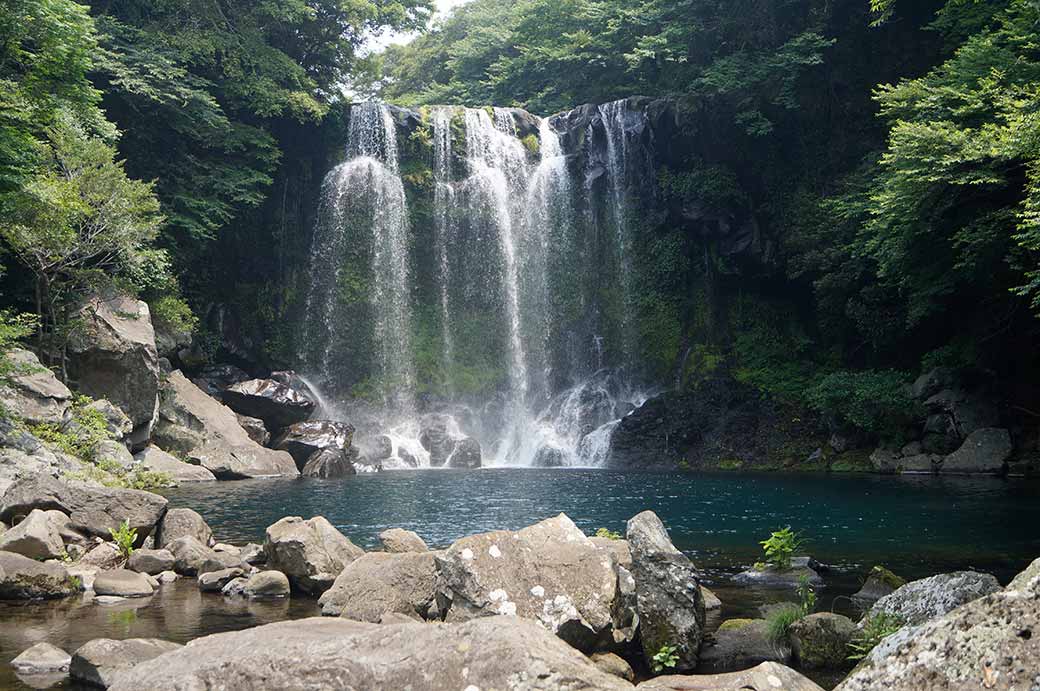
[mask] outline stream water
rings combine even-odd
[[[991,572],[1005,583],[1040,553],[1040,483],[986,478],[891,477],[872,476],[626,473],[588,470],[503,468],[478,470],[423,470],[361,475],[340,480],[248,481],[185,486],[167,493],[172,506],[192,507],[203,515],[221,542],[262,541],[265,528],[285,515],[323,515],[360,546],[376,549],[380,530],[396,526],[416,531],[433,547],[444,547],[460,536],[496,529],[517,529],[564,511],[588,534],[601,527],[623,533],[627,519],[646,508],[658,512],[674,542],[704,570],[707,583],[725,603],[719,619],[760,615],[763,605],[793,597],[792,593],[735,586],[729,577],[760,558],[759,540],[776,528],[789,525],[809,539],[807,551],[833,568],[819,597],[820,609],[848,611],[847,599],[873,564],[885,564],[907,579],[967,568]],[[156,637],[183,642],[202,635],[319,613],[314,601],[300,598],[280,603],[228,603],[219,595],[199,593],[194,583],[181,580],[148,599],[108,607],[77,600],[54,603],[0,603],[0,688],[22,688],[6,663],[27,647],[43,640],[70,650],[95,637]]]

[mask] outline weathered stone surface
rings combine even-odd
[[[392,554],[383,552],[366,553],[346,566],[330,588],[318,600],[325,616],[341,616],[361,621],[378,622],[385,612],[405,613],[426,617],[435,597],[437,572],[434,552]]]
[[[44,642],[39,642],[20,654],[10,663],[17,673],[33,675],[38,674],[44,674],[68,671],[71,660],[71,655],[65,651],[51,644]]]
[[[158,446],[171,452],[184,455],[190,462],[199,464],[210,471],[219,479],[243,479],[260,477],[297,476],[298,471],[292,457],[284,452],[265,448],[257,444],[240,425],[233,411],[207,395],[183,376],[178,370],[169,374],[160,394],[159,418],[153,436]]]
[[[1001,590],[999,583],[992,575],[968,571],[963,571],[938,575],[910,582],[878,600],[866,616],[873,616],[882,612],[899,616],[906,624],[913,625],[920,624],[930,619],[941,616],[962,605],[984,596]]]
[[[0,600],[45,599],[63,598],[75,594],[78,590],[64,567],[53,562],[41,563],[19,554],[0,551]]]
[[[1008,429],[984,428],[975,431],[968,435],[961,447],[946,457],[941,464],[941,472],[945,474],[954,473],[999,473],[1003,471],[1006,463],[1012,452],[1012,443]]]
[[[1025,590],[1030,583],[1040,575],[1040,557],[1031,563],[1028,567],[1017,575],[1008,585],[1005,590],[1009,591],[1016,590]]]
[[[497,531],[462,538],[436,557],[439,574],[439,607],[450,623],[497,614],[515,615],[537,621],[578,649],[588,651],[612,647],[632,635],[621,626],[617,567],[615,556],[596,547],[565,514],[517,531]]]
[[[778,588],[785,587],[796,588],[804,578],[812,585],[823,585],[823,580],[816,569],[823,567],[810,557],[793,557],[790,569],[780,570],[771,564],[765,564],[737,574],[733,579],[736,583]]]
[[[853,603],[861,609],[869,608],[879,599],[893,592],[900,587],[906,584],[905,580],[897,576],[881,565],[873,567],[862,588],[852,596]]]
[[[630,682],[634,681],[635,675],[634,671],[629,663],[619,656],[613,653],[596,653],[590,656],[591,660],[600,671],[625,680]]]
[[[271,440],[271,435],[263,421],[257,418],[235,413],[239,423],[253,441],[262,446],[267,446]]]
[[[430,465],[434,467],[440,467],[445,464],[455,449],[457,441],[452,435],[450,429],[452,422],[449,416],[441,414],[426,414],[420,421],[420,433],[419,440],[424,449],[430,453]]]
[[[234,384],[250,380],[252,377],[246,372],[240,368],[229,364],[213,364],[205,367],[190,381],[207,394],[219,400],[226,389]]]
[[[824,691],[818,685],[786,666],[773,662],[765,662],[755,667],[744,671],[722,674],[685,676],[677,675],[662,676],[642,683],[636,687],[642,691]]]
[[[1035,587],[1022,590],[1002,591],[974,600],[917,627],[908,627],[885,639],[835,691],[916,691],[920,689],[995,689],[1004,691],[1033,689],[1037,687],[1040,661],[1040,594]]]
[[[756,619],[754,620],[731,620],[726,622],[713,634],[705,638],[698,657],[697,672],[701,674],[714,674],[744,670],[765,662],[774,662],[787,663],[791,658],[791,649],[784,644],[774,644],[768,639],[766,620]]]
[[[458,468],[469,469],[480,468],[482,464],[482,452],[479,442],[475,439],[467,437],[457,441],[454,450],[448,459],[447,465],[452,468]]]
[[[159,525],[156,534],[156,545],[163,547],[174,541],[186,536],[192,537],[203,546],[208,546],[212,538],[212,531],[200,514],[191,509],[185,508],[176,508],[168,510]]]
[[[9,520],[15,516],[26,515],[34,509],[57,510],[68,515],[73,529],[88,535],[109,538],[111,529],[116,529],[126,520],[137,533],[137,544],[142,545],[166,510],[167,500],[157,494],[136,490],[98,487],[82,482],[64,482],[45,476],[21,479],[10,487],[0,500],[0,520]]]
[[[353,462],[355,455],[352,450],[348,450],[329,448],[317,452],[308,459],[301,470],[301,476],[325,479],[331,479],[344,477],[356,474],[358,472]]]
[[[251,691],[258,688],[422,689],[426,691],[460,691],[464,689],[489,689],[575,691],[582,689],[609,691],[632,688],[629,683],[598,670],[588,659],[534,623],[517,618],[499,617],[456,625],[434,624],[368,624],[343,619],[323,618],[285,622],[197,639],[181,650],[143,664],[119,678],[112,691],[166,690],[222,687],[226,691]],[[387,664],[388,654],[393,655],[393,664]]]
[[[284,518],[267,528],[264,548],[267,556],[267,565],[271,568],[285,573],[294,587],[306,593],[317,595],[328,589],[347,565],[364,554],[363,550],[355,545],[323,517],[318,516],[308,520],[297,517]]]
[[[36,560],[59,559],[63,556],[65,548],[57,527],[48,513],[39,509],[33,509],[28,516],[0,537],[0,551],[14,552]]]
[[[71,405],[72,393],[63,383],[59,381],[52,371],[42,366],[36,355],[30,351],[15,348],[6,354],[7,361],[14,367],[14,373],[8,378],[9,386],[0,386],[0,397],[9,411],[19,418],[32,425],[43,424],[61,425],[65,420]]]
[[[242,548],[239,555],[243,562],[250,565],[262,564],[266,563],[267,556],[262,546],[254,543],[249,543]]]
[[[635,578],[639,633],[645,657],[650,660],[665,644],[675,646],[678,659],[676,671],[691,671],[696,668],[705,620],[704,602],[699,587],[700,574],[691,561],[674,547],[660,519],[651,510],[639,514],[628,521],[626,537],[632,556],[632,574]]]
[[[166,544],[165,548],[173,554],[175,559],[173,570],[180,575],[189,576],[196,576],[200,573],[206,572],[208,563],[217,559],[217,554],[190,535],[186,535]],[[218,566],[209,570],[219,570],[224,566]]]
[[[69,671],[72,679],[95,687],[108,688],[123,674],[137,665],[183,647],[178,644],[157,639],[128,639],[120,641],[102,638],[92,640],[82,646],[72,655]]]
[[[79,561],[77,565],[90,566],[99,569],[110,569],[121,568],[126,560],[123,554],[115,544],[111,542],[101,542],[89,550]]]
[[[159,378],[158,358],[154,333],[148,306],[145,302],[124,296],[90,298],[80,309],[77,315],[80,326],[73,331],[68,350],[70,375],[77,383],[79,391],[96,399],[103,398],[118,406],[132,421],[135,428],[149,429],[155,417]]]
[[[720,599],[716,596],[714,592],[701,585],[700,589],[706,612],[721,609],[722,603]]]
[[[47,447],[36,437],[8,420],[0,419],[0,497],[19,480],[45,476],[56,478],[82,470],[82,463],[72,456]]]
[[[215,475],[206,468],[184,462],[178,459],[155,446],[149,446],[133,456],[142,469],[154,472],[168,474],[176,483],[208,482],[217,480]]]
[[[174,568],[175,556],[167,549],[138,549],[131,554],[128,561],[128,568],[133,571],[154,576]]]
[[[301,391],[271,379],[255,379],[234,384],[223,391],[222,400],[236,412],[263,420],[268,429],[276,431],[308,419],[316,406],[315,401]]]
[[[419,535],[415,532],[398,528],[392,528],[380,532],[378,537],[386,552],[393,553],[422,552],[426,552],[429,548]]]
[[[245,571],[240,568],[230,568],[201,574],[197,579],[199,590],[203,592],[217,592],[222,590],[231,581],[245,576]]]
[[[145,575],[137,572],[123,569],[104,571],[99,572],[94,580],[93,589],[96,595],[102,596],[106,595],[131,598],[136,597],[146,597],[153,594],[154,588]]]
[[[281,598],[290,596],[290,583],[286,575],[279,571],[273,570],[266,570],[255,574],[248,578],[243,587],[243,594],[250,599]]]
[[[793,652],[801,667],[812,669],[840,668],[848,664],[848,644],[856,630],[856,625],[847,617],[829,612],[819,612],[807,616],[793,623],[789,633]]]
[[[274,442],[273,447],[291,453],[299,468],[303,466],[313,455],[327,449],[347,450],[351,445],[354,433],[354,427],[346,423],[324,420],[314,420],[292,424],[283,431]]]

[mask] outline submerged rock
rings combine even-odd
[[[660,519],[652,511],[644,511],[628,521],[626,538],[632,554],[632,572],[635,582],[639,630],[644,655],[648,661],[665,645],[675,646],[677,659],[676,671],[692,671],[697,665],[705,621],[705,607],[699,584],[700,574],[692,562],[673,545]]]
[[[785,644],[775,644],[769,640],[766,620],[757,619],[752,620],[728,620],[711,636],[706,637],[698,655],[697,670],[698,674],[714,674],[744,670],[765,662],[773,662],[786,663],[790,661],[792,650]]]
[[[512,615],[535,620],[578,649],[588,651],[611,648],[629,639],[632,633],[622,626],[621,598],[616,558],[600,549],[580,531],[566,515],[562,514],[518,531],[498,531],[461,538],[435,557],[439,574],[438,605],[449,623],[500,614]]]
[[[967,571],[937,575],[905,584],[890,594],[879,599],[868,612],[866,617],[871,617],[883,612],[899,617],[905,624],[915,625],[943,615],[964,604],[984,596],[1002,590],[1000,584],[993,575]]]
[[[72,655],[69,670],[72,679],[93,686],[105,689],[113,685],[123,674],[137,665],[183,647],[178,644],[157,639],[145,639],[139,638],[122,640],[102,639],[93,639],[82,646]]]
[[[323,517],[318,516],[308,520],[297,517],[284,518],[267,528],[264,548],[269,568],[284,572],[294,587],[306,593],[319,595],[329,588],[347,565],[364,554],[363,550],[355,545]]]
[[[514,691],[595,689],[609,691],[633,688],[627,682],[600,671],[592,662],[533,622],[511,617],[496,617],[456,625],[434,624],[370,624],[341,619],[320,618],[277,623],[241,631],[207,636],[191,642],[183,649],[141,664],[117,679],[112,691],[159,691],[220,686],[226,691],[251,691],[257,688],[298,688],[304,679],[308,688],[405,689],[420,687],[426,691],[459,691],[463,689],[510,689]],[[393,664],[387,664],[388,654],[393,655]]]
[[[316,407],[316,402],[300,391],[284,384],[270,379],[255,379],[234,384],[223,391],[222,400],[235,412],[263,420],[268,429],[277,431],[299,422],[307,420]]]
[[[397,528],[392,528],[380,532],[378,536],[386,552],[393,553],[426,552],[429,548],[419,535],[415,532]]]
[[[683,676],[679,675],[668,675],[655,678],[638,685],[637,690],[646,691],[823,691],[818,685],[788,667],[774,662],[765,662],[753,668],[743,671],[720,674]]]
[[[40,642],[19,654],[10,664],[17,673],[30,675],[47,674],[68,671],[71,660],[71,655],[65,651],[46,642]]]
[[[79,589],[63,566],[52,562],[39,562],[19,554],[0,551],[0,600],[47,599],[63,598],[77,593]]]
[[[813,586],[823,585],[823,580],[817,571],[818,565],[811,557],[797,557],[792,560],[790,568],[782,570],[771,564],[757,564],[752,568],[738,574],[732,578],[737,583],[767,587],[782,587],[797,588],[804,578]]]

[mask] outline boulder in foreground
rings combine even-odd
[[[908,583],[876,602],[866,616],[874,616],[882,612],[896,616],[909,625],[921,624],[933,618],[941,616],[962,605],[984,596],[1001,590],[999,583],[992,575],[968,571],[962,571],[938,575]]]
[[[71,657],[67,652],[55,646],[45,642],[39,642],[19,655],[10,663],[16,672],[29,675],[40,674],[50,674],[67,671],[70,665]]]
[[[646,691],[824,691],[818,685],[786,666],[773,662],[765,662],[749,670],[723,674],[682,676],[678,675],[662,676],[639,684],[637,689]]]
[[[72,679],[93,686],[104,688],[110,687],[120,675],[136,665],[182,647],[178,644],[156,639],[128,639],[124,640],[94,639],[80,647],[72,656],[69,671]]]
[[[237,632],[212,635],[192,641],[186,647],[141,664],[117,678],[112,691],[155,691],[218,688],[228,691],[299,688],[395,689],[420,688],[426,691],[460,691],[464,689],[509,689],[513,691],[595,689],[606,691],[632,689],[629,683],[600,671],[592,662],[536,623],[515,617],[494,617],[458,624],[369,624],[342,619],[320,618],[277,623]]]
[[[52,562],[42,563],[21,555],[9,552],[0,552],[0,600],[43,599],[53,599],[67,597],[78,592],[78,587],[63,566]]]
[[[309,594],[318,595],[327,590],[347,565],[364,554],[363,550],[355,545],[323,517],[318,516],[308,520],[297,517],[287,517],[268,527],[264,547],[269,567],[284,573],[295,588]]]

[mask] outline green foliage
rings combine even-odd
[[[149,303],[153,323],[166,327],[170,330],[179,333],[193,333],[198,325],[198,320],[187,303],[182,298],[172,295],[165,295]]]
[[[101,442],[111,439],[106,418],[101,411],[89,407],[90,399],[84,396],[77,396],[73,402],[71,410],[71,422],[63,426],[45,423],[28,427],[29,431],[42,441],[65,453],[86,461],[94,461],[96,446]]]
[[[905,623],[903,619],[897,615],[885,612],[881,612],[867,618],[862,622],[855,635],[848,643],[849,652],[848,660],[862,660],[885,638],[900,630]]]
[[[766,615],[766,625],[767,637],[773,644],[780,644],[786,642],[789,635],[790,627],[797,621],[804,618],[805,614],[802,606],[791,603],[785,603],[772,608]]]
[[[540,151],[540,143],[538,138],[535,134],[530,134],[524,137],[523,137],[521,141],[529,153],[533,156],[537,156]]]
[[[608,528],[602,527],[596,530],[595,536],[597,537],[609,539],[614,540],[622,540],[624,536],[620,533],[615,531],[610,531]]]
[[[815,591],[809,579],[808,575],[804,575],[799,576],[796,592],[799,598],[800,606],[803,616],[811,614],[815,609],[817,598]]]
[[[137,530],[130,527],[129,520],[125,519],[117,529],[110,529],[109,531],[112,538],[120,550],[124,557],[128,557],[134,552],[134,544],[137,538]]]
[[[867,370],[858,372],[840,371],[826,376],[807,394],[810,406],[825,416],[843,426],[850,426],[865,432],[886,436],[899,436],[907,423],[913,419],[916,409],[907,385],[909,375],[900,372]]]
[[[9,310],[0,310],[0,385],[8,384],[10,376],[19,374],[18,366],[11,362],[8,356],[11,350],[38,329],[38,321],[35,315],[15,313]],[[4,405],[0,401],[0,420],[5,418],[9,415]]]
[[[664,644],[659,649],[651,658],[651,669],[655,674],[659,674],[667,670],[675,668],[679,660],[677,653],[678,649],[676,646]]]
[[[805,541],[788,526],[771,533],[769,538],[760,542],[764,550],[766,562],[780,571],[791,569],[791,559],[795,552],[803,546]]]

